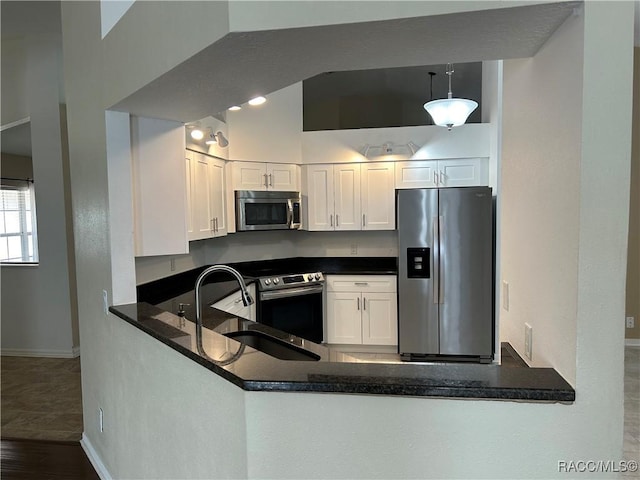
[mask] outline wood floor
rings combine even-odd
[[[57,442],[34,440],[8,439],[1,439],[0,446],[1,475],[3,480],[100,480],[78,442]]]

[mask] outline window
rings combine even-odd
[[[34,263],[38,261],[37,248],[36,222],[33,187],[32,182],[11,182],[3,180],[0,190],[0,263]]]

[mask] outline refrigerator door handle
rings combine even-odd
[[[440,270],[439,266],[440,262],[440,254],[439,231],[438,233],[439,225],[439,219],[433,219],[433,240],[432,245],[433,259],[432,263],[433,277],[433,303],[437,304],[439,303],[440,277]]]
[[[439,271],[438,275],[439,283],[439,303],[442,304],[444,303],[444,294],[445,296],[444,287],[444,252],[441,251],[444,244],[445,246],[445,235],[444,220],[444,216],[438,216],[438,224],[439,238],[440,244],[438,249],[439,251],[439,258],[438,265]]]

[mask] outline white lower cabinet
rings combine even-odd
[[[397,345],[397,296],[396,277],[389,275],[327,275],[327,344],[377,345]]]
[[[240,290],[220,300],[212,305],[212,307],[243,318],[249,320],[256,321],[256,303],[246,306],[243,304]],[[247,286],[249,294],[255,299],[255,291],[256,289],[254,283]]]

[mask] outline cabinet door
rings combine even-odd
[[[213,158],[209,158],[210,192],[211,214],[214,223],[213,236],[217,237],[227,235],[226,212],[226,200],[225,177],[224,173],[225,165],[224,161]]]
[[[395,230],[395,211],[394,164],[390,162],[381,163],[363,164],[361,167],[361,192],[362,226],[363,230]]]
[[[395,189],[426,188],[433,188],[437,187],[437,181],[436,176],[438,161],[409,161],[405,162],[397,162],[395,166]]]
[[[325,231],[334,230],[334,200],[333,165],[310,165],[306,167],[307,189],[306,207],[302,207],[307,209],[308,222],[307,229],[311,231]]]
[[[369,345],[397,345],[397,298],[395,293],[368,292],[362,294],[362,343]]]
[[[220,300],[212,305],[212,307],[243,318],[249,320],[255,321],[256,317],[256,306],[255,301],[252,305],[246,306],[243,305],[240,290]],[[255,299],[255,284],[250,284],[247,288],[251,296]]]
[[[187,182],[185,174],[185,139],[184,126],[178,122],[132,116],[130,121],[133,180],[134,226],[135,256],[175,255],[189,253],[187,229],[187,198],[185,188]]]
[[[451,187],[488,185],[488,174],[487,163],[480,158],[472,158],[468,159],[444,160],[438,161],[438,172],[439,186]]]
[[[329,292],[327,295],[327,343],[332,344],[362,344],[361,314],[361,297],[360,293],[346,292],[347,293],[339,292],[335,293]]]
[[[334,167],[334,199],[335,221],[335,230],[361,230],[361,205],[360,164],[336,164]]]
[[[193,225],[193,233],[190,237],[190,240],[197,240],[211,237],[213,228],[212,220],[213,218],[211,206],[210,195],[211,186],[210,167],[209,159],[203,154],[193,152],[192,154],[194,159],[192,172],[192,191]]]
[[[277,164],[269,163],[267,166],[267,178],[268,190],[281,191],[299,191],[298,178],[298,172],[299,166],[292,164]]]
[[[238,161],[233,163],[233,180],[234,190],[254,190],[263,191],[267,189],[266,164],[264,163],[250,162],[244,162]]]

